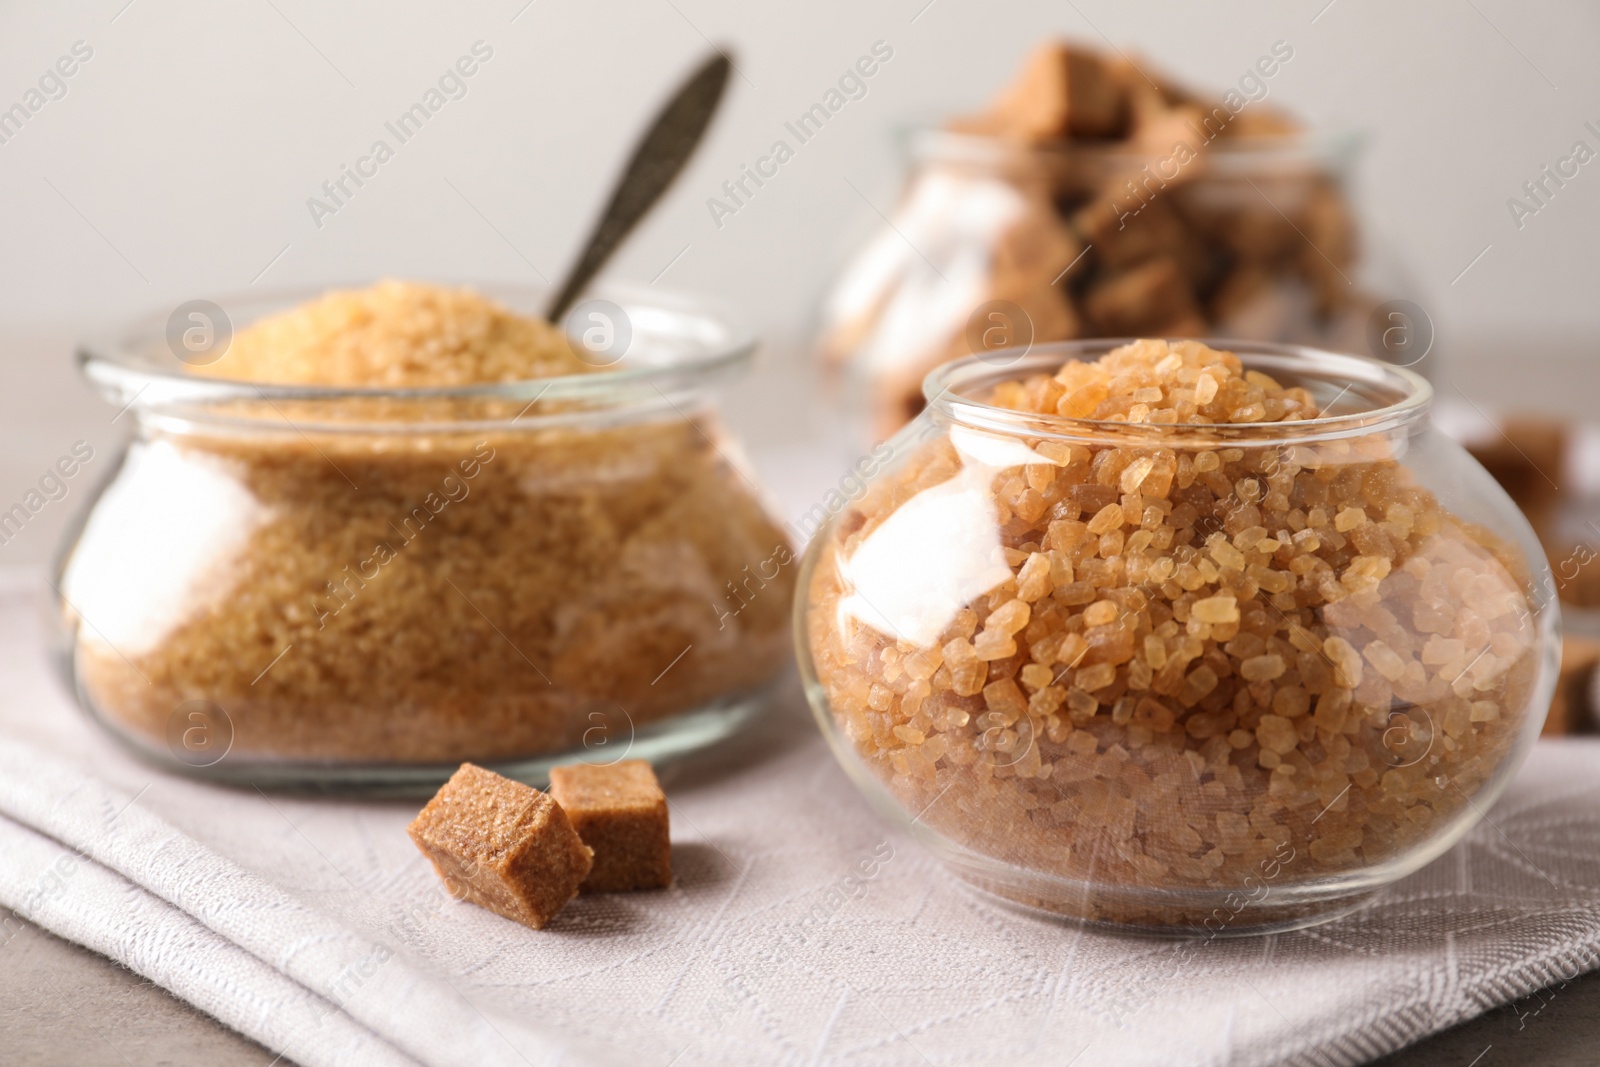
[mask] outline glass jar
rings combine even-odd
[[[1143,149],[1132,144],[1025,147],[1009,141],[943,130],[920,130],[909,137],[912,171],[892,221],[848,265],[824,302],[820,352],[853,418],[873,440],[883,440],[922,409],[922,377],[947,360],[1028,344],[1083,337],[1229,337],[1362,351],[1401,366],[1417,365],[1432,347],[1432,320],[1408,298],[1414,286],[1392,256],[1360,246],[1347,184],[1360,143],[1353,135],[1329,133],[1204,140],[1204,132],[1178,127],[1169,139]]]
[[[797,612],[798,657],[812,708],[836,755],[868,798],[971,882],[1015,902],[1084,921],[1201,934],[1287,928],[1332,917],[1440,855],[1484,815],[1540,732],[1560,656],[1555,603],[1534,595],[1549,574],[1527,522],[1489,475],[1426,419],[1432,389],[1418,374],[1371,360],[1296,346],[1213,341],[1284,385],[1306,387],[1324,414],[1308,421],[1210,426],[1130,424],[1028,414],[984,402],[998,384],[1101,356],[1119,342],[1085,340],[951,363],[927,378],[928,408],[890,441],[883,471],[812,539],[802,566]]]
[[[424,390],[256,384],[188,375],[164,343],[165,320],[149,319],[81,350],[84,374],[137,424],[125,456],[65,545],[57,569],[66,668],[83,706],[106,728],[164,766],[222,779],[276,784],[419,789],[441,782],[463,760],[534,782],[564,760],[664,759],[721,738],[750,716],[787,663],[793,572],[788,539],[759,502],[747,468],[713,411],[712,390],[749,364],[752,336],[704,304],[617,289],[608,294],[632,329],[627,353],[612,369],[548,379]],[[243,322],[317,296],[314,292],[230,302],[230,313]],[[511,309],[536,314],[541,290],[482,288]]]

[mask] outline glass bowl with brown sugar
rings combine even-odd
[[[138,323],[81,351],[86,376],[137,423],[127,453],[63,549],[57,576],[65,665],[85,709],[117,736],[168,767],[225,780],[317,787],[419,789],[439,784],[464,760],[536,783],[564,759],[667,758],[718,740],[753,715],[788,659],[793,562],[787,537],[764,509],[738,448],[719,423],[712,392],[747,364],[755,343],[729,316],[700,302],[620,289],[580,305],[573,335],[536,318],[545,294],[532,288],[457,289],[388,281],[368,288],[226,302]],[[230,339],[227,317],[250,323]]]
[[[1550,700],[1559,651],[1556,604],[1536,595],[1547,567],[1524,517],[1480,466],[1426,420],[1432,390],[1418,374],[1371,360],[1289,345],[1143,340],[1070,342],[948,363],[926,379],[927,409],[892,442],[899,458],[810,542],[802,568],[796,610],[800,665],[812,706],[836,755],[868,797],[972,883],[1019,904],[1091,923],[1205,936],[1288,928],[1341,914],[1442,853],[1482,817],[1536,737]]]

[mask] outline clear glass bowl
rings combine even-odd
[[[939,129],[918,129],[908,136],[911,171],[892,221],[845,268],[824,302],[819,349],[853,419],[872,441],[884,439],[921,410],[923,376],[945,361],[1028,344],[1094,336],[1233,337],[1365,352],[1399,365],[1417,365],[1432,346],[1432,324],[1415,304],[1379,305],[1379,301],[1411,297],[1415,286],[1395,258],[1358,230],[1348,180],[1360,146],[1359,137],[1337,132],[1213,140],[1190,154],[1191,130],[1152,144],[1022,146],[1009,141]]]
[[[751,715],[788,659],[793,569],[788,539],[759,503],[750,474],[713,410],[712,389],[746,366],[755,346],[750,334],[702,303],[620,288],[606,294],[631,320],[632,344],[615,368],[581,375],[459,388],[377,389],[267,385],[192,376],[166,347],[164,320],[150,319],[81,349],[84,374],[137,424],[126,454],[62,549],[57,574],[65,666],[83,706],[109,731],[168,768],[229,780],[304,786],[427,788],[468,760],[535,782],[558,761],[669,757],[719,739]],[[227,302],[239,324],[319,295],[309,291]],[[536,314],[546,295],[538,289],[479,287],[514,310]]]
[[[1560,658],[1555,602],[1533,595],[1549,574],[1528,523],[1490,476],[1426,418],[1432,389],[1419,375],[1375,361],[1295,346],[1213,340],[1284,385],[1306,387],[1326,414],[1312,421],[1214,426],[1135,425],[1026,414],[984,403],[995,385],[1101,355],[1123,342],[1097,339],[954,362],[927,377],[928,408],[891,440],[884,469],[812,539],[801,570],[796,625],[802,675],[814,712],[836,755],[871,801],[973,883],[1020,904],[1094,923],[1202,934],[1285,928],[1330,918],[1443,853],[1483,816],[1539,734]]]

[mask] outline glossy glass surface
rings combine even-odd
[[[551,763],[569,759],[663,758],[718,738],[748,716],[788,659],[789,568],[746,602],[731,595],[761,562],[789,551],[786,536],[762,509],[710,402],[710,387],[748,360],[751,339],[699,306],[618,296],[635,333],[628,356],[616,369],[559,379],[439,390],[320,389],[196,379],[169,365],[153,323],[85,353],[85,372],[138,422],[123,461],[63,550],[58,577],[66,663],[85,708],[116,734],[166,766],[226,779],[309,785],[427,786],[467,759],[537,781]],[[494,292],[515,308],[538,308],[541,292]]]
[[[813,708],[837,755],[872,800],[977,884],[1026,905],[1088,921],[1210,934],[1296,925],[1332,915],[1442,853],[1483,815],[1539,731],[1552,689],[1559,647],[1555,606],[1534,594],[1547,570],[1526,522],[1487,473],[1425,419],[1431,390],[1418,375],[1368,360],[1297,347],[1221,342],[1252,368],[1309,391],[1326,414],[1310,421],[1212,426],[1135,425],[1026,414],[984,403],[997,384],[1100,355],[1120,342],[1096,340],[953,363],[927,379],[928,409],[888,443],[893,459],[810,543],[800,581],[799,654]]]

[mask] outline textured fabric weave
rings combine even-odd
[[[1600,742],[1543,742],[1488,819],[1452,852],[1350,917],[1305,932],[1203,943],[1105,935],[1020,912],[967,888],[871,813],[827,752],[792,685],[762,725],[728,749],[665,776],[673,823],[675,883],[668,891],[580,898],[538,933],[448,898],[403,831],[420,804],[281,796],[203,785],[156,771],[126,754],[85,719],[47,665],[38,629],[42,597],[33,585],[9,584],[0,591],[0,898],[36,924],[111,956],[304,1067],[339,1064],[704,1064],[995,1065],[1356,1064],[1600,962]]]

